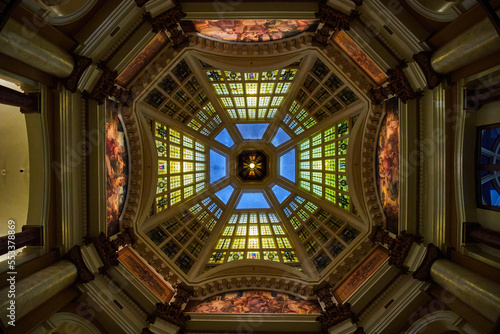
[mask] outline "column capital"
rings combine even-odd
[[[326,310],[335,306],[335,304],[332,299],[333,296],[331,292],[332,287],[330,283],[323,281],[321,284],[314,288],[314,293],[318,298],[320,302],[324,303]]]
[[[423,51],[413,55],[413,58],[419,66],[423,73],[426,79],[428,89],[432,89],[439,85],[443,78],[444,77],[433,70],[431,63],[432,51]]]
[[[85,71],[92,63],[92,59],[72,53],[72,56],[75,64],[73,70],[70,75],[66,78],[62,80],[63,86],[72,93],[74,93],[77,91],[78,83],[80,79]]]
[[[126,106],[130,106],[133,100],[133,93],[129,90],[125,90],[118,87],[116,83],[116,79],[118,75],[116,71],[112,71],[108,69],[104,63],[98,63],[98,68],[102,70],[102,74],[97,83],[94,87],[91,93],[86,94],[90,99],[96,100],[99,105],[103,104],[108,97],[113,97],[119,102]]]
[[[413,275],[414,278],[421,281],[431,282],[431,278],[430,274],[431,268],[433,264],[437,259],[444,258],[444,256],[440,249],[436,246],[431,243],[427,245],[426,255],[424,259]]]
[[[324,47],[328,45],[331,33],[340,30],[346,31],[350,29],[350,24],[353,19],[359,16],[359,12],[354,10],[348,15],[331,7],[327,5],[327,1],[321,0],[319,3],[319,11],[315,15],[322,25],[322,27],[317,30],[315,35],[313,39],[314,44]]]
[[[95,277],[91,271],[87,267],[84,261],[81,253],[81,249],[79,245],[74,245],[63,257],[63,259],[67,260],[73,263],[77,270],[77,278],[76,283],[87,283],[95,279]]]
[[[89,243],[93,244],[104,265],[99,269],[99,273],[104,274],[110,267],[119,265],[118,256],[118,251],[119,247],[135,243],[136,239],[135,234],[131,228],[125,228],[113,241],[102,232],[95,238],[91,238]]]
[[[406,61],[402,61],[399,65],[394,68],[387,71],[387,75],[389,79],[386,85],[379,87],[375,88],[371,88],[369,92],[369,96],[373,104],[378,105],[382,104],[384,101],[388,99],[390,95],[394,95],[398,98],[403,102],[406,103],[406,101],[413,99],[418,98],[422,95],[422,92],[420,91],[415,92],[411,86],[411,85],[403,70],[407,67]]]
[[[358,321],[355,315],[351,310],[351,307],[349,303],[342,304],[336,304],[332,307],[329,308],[322,312],[320,316],[315,319],[321,323],[323,333],[327,333],[330,328],[348,319],[350,319],[354,322]]]
[[[406,231],[401,231],[399,235],[395,238],[389,235],[389,234],[381,225],[377,225],[373,227],[373,229],[370,238],[373,243],[378,243],[387,245],[389,252],[389,264],[394,265],[404,273],[407,273],[408,269],[404,264],[404,262],[414,242],[418,243],[422,243],[422,237],[411,234],[406,233]]]
[[[153,32],[157,33],[161,31],[167,31],[171,40],[173,49],[178,49],[188,45],[189,42],[187,37],[179,26],[179,24],[186,15],[182,10],[181,5],[177,3],[174,7],[169,9],[163,13],[153,18],[148,13],[145,18],[149,20],[153,27]]]

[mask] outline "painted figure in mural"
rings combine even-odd
[[[293,36],[308,29],[313,25],[317,23],[315,20],[268,20],[264,19],[262,20],[199,20],[193,21],[198,32],[206,36],[221,40],[237,42],[262,42],[281,39]]]
[[[127,160],[128,162],[125,137],[117,112],[110,111],[106,124],[106,157],[107,181],[107,231],[108,237],[119,232],[119,218],[125,199],[127,188]]]
[[[223,294],[212,297],[196,305],[192,305],[188,306],[188,312],[207,313],[278,313],[313,314],[320,313],[321,309],[319,305],[316,301],[308,301],[285,294],[275,292],[250,290]]]
[[[387,111],[386,116],[380,131],[379,140],[377,149],[378,161],[378,174],[377,178],[381,200],[387,220],[387,229],[393,233],[397,233],[399,213],[399,116],[397,108],[397,100],[387,102]]]

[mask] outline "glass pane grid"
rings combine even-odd
[[[350,212],[354,209],[350,202],[349,187],[347,182],[346,169],[346,159],[351,123],[351,119],[345,119],[333,125],[327,129],[306,139],[297,145],[299,152],[299,169],[298,173],[299,181],[299,187],[342,208]]]
[[[218,222],[223,211],[221,203],[214,198],[207,197],[186,210],[174,216],[168,217],[163,223],[147,232],[146,234],[155,244],[164,253],[182,270],[187,273],[190,269],[198,256],[202,251],[207,241],[215,226]]]
[[[273,119],[278,109],[283,103],[290,89],[298,69],[289,66],[278,70],[263,72],[255,72],[249,73],[225,71],[214,69],[205,69],[205,73],[221,105],[226,111],[231,119],[242,121]]]
[[[212,264],[217,264],[245,259],[249,259],[266,260],[285,263],[297,263],[298,261],[289,237],[286,233],[278,216],[272,212],[244,212],[233,214],[229,217],[225,227],[223,228],[220,236],[215,245],[214,254],[217,252],[227,251],[223,259],[219,258],[208,261]],[[282,252],[287,252],[284,256]]]
[[[187,135],[173,128],[167,126],[158,122],[154,122],[158,161],[157,196],[155,202],[155,213],[159,212],[169,207],[183,202],[206,188],[206,145]]]
[[[299,196],[291,196],[291,199],[286,204],[284,208],[284,213],[288,212],[290,222],[295,230],[307,253],[312,260],[319,272],[325,269],[332,261],[336,257],[361,233],[357,229],[351,226],[314,203]],[[323,261],[314,261],[321,255]]]
[[[211,137],[218,130],[221,125],[221,119],[211,102],[209,102],[208,97],[185,61],[181,60],[179,64],[173,68],[171,72],[164,77],[144,100],[148,104],[169,117],[178,121],[188,126],[194,130],[206,136]]]
[[[292,130],[295,135],[299,135],[306,130],[312,128],[326,118],[341,110],[358,99],[355,93],[348,87],[319,59],[317,59],[310,70],[302,86],[289,109],[283,122]]]

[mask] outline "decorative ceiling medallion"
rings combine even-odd
[[[268,159],[266,155],[261,151],[243,151],[238,157],[238,174],[240,178],[244,181],[261,181],[267,176],[268,172]]]

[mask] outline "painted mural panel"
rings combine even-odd
[[[387,252],[382,248],[377,248],[346,280],[335,290],[334,294],[337,300],[342,303],[372,275],[384,262],[388,257]]]
[[[387,80],[387,76],[374,62],[344,31],[339,31],[333,35],[332,38],[337,45],[355,62],[376,82],[379,85],[383,83]]]
[[[117,83],[123,87],[126,87],[136,76],[167,44],[169,40],[163,31],[158,33],[129,65],[125,69],[117,78]]]
[[[281,19],[260,19],[256,20],[192,20],[197,32],[205,36],[219,40],[235,42],[263,42],[284,39],[298,34],[305,31],[314,31],[318,24],[318,20]]]
[[[209,298],[201,302],[195,301],[188,303],[186,311],[190,312],[207,313],[277,313],[300,314],[317,314],[321,312],[321,307],[317,301],[304,300],[294,296],[277,292],[254,290],[249,290],[245,291],[239,291],[220,294]]]
[[[128,185],[128,150],[123,125],[119,117],[117,104],[114,101],[106,100],[106,144],[105,148],[107,179],[106,193],[107,204],[106,202],[107,215],[106,219],[107,235],[111,236],[119,232],[120,228],[119,219],[125,203]]]
[[[378,188],[380,198],[387,221],[387,230],[398,235],[399,207],[399,144],[400,132],[399,121],[398,100],[395,98],[390,100],[386,104],[386,114],[381,127],[378,139],[377,148],[377,158],[378,162],[376,171]]]
[[[138,278],[157,296],[164,302],[168,303],[173,296],[174,292],[161,277],[148,266],[131,250],[127,246],[119,251],[119,260]]]

